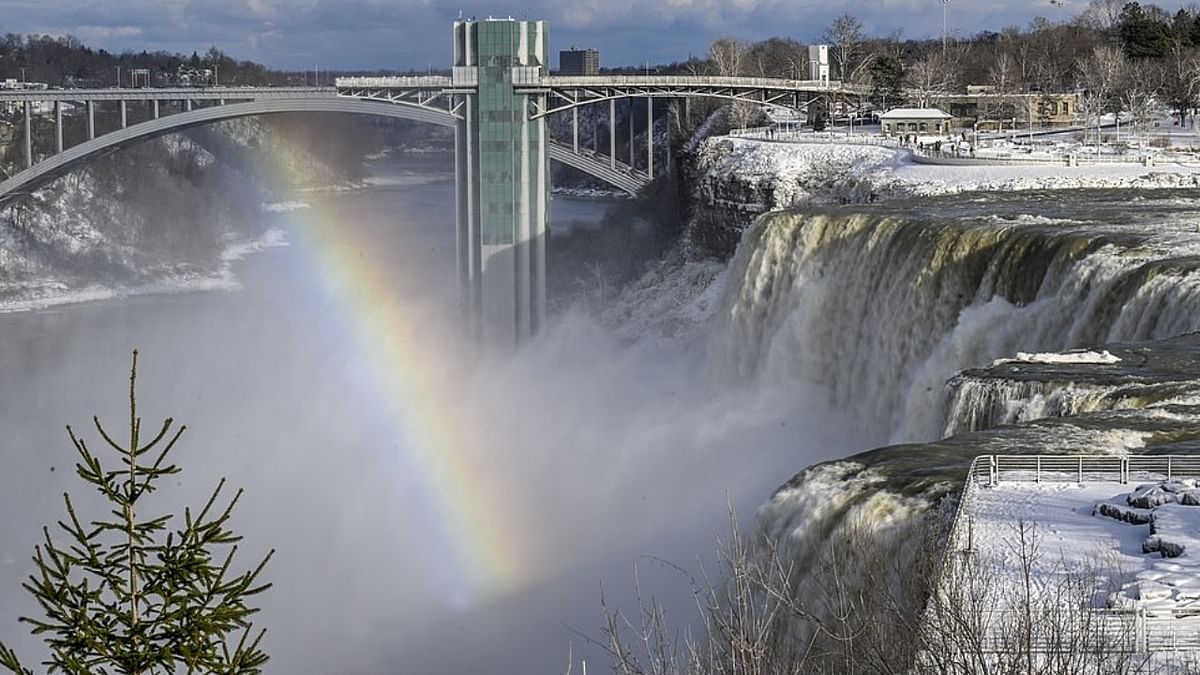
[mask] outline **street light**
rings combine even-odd
[[[949,0],[941,0],[943,7],[943,32],[942,36],[943,46],[943,56],[945,56],[947,51],[947,9]]]

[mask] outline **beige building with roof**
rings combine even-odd
[[[908,134],[949,135],[951,115],[935,108],[897,108],[887,112],[880,116],[882,134],[886,137],[893,137]]]

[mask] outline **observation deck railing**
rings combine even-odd
[[[970,465],[958,505],[954,513],[938,573],[940,585],[945,575],[952,572],[956,556],[975,554],[975,523],[971,512],[980,492],[1003,483],[1030,482],[1087,483],[1106,482],[1123,484],[1189,478],[1200,479],[1200,456],[1180,455],[980,455]],[[1143,608],[1092,609],[1094,622],[1089,629],[1105,637],[1107,646],[1117,651],[1142,654],[1189,652],[1192,659],[1200,652],[1200,612],[1193,610],[1148,610]],[[989,635],[980,649],[986,653],[998,653],[1012,650],[1012,641],[998,635]],[[1052,653],[1063,646],[1047,643],[1030,645],[1031,651],[1045,654]],[[994,610],[985,618],[989,625],[1002,623],[1007,610]]]

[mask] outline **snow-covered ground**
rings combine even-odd
[[[1060,353],[1036,353],[1018,352],[1014,359],[1001,359],[993,361],[993,366],[1011,363],[1077,364],[1105,364],[1109,365],[1118,363],[1122,360],[1107,350],[1098,352],[1086,350],[1077,350]]]
[[[1200,165],[1169,164],[1147,167],[1136,164],[1107,164],[1070,167],[1063,165],[931,165],[914,163],[910,150],[842,142],[776,142],[744,138],[722,137],[710,148],[709,177],[719,180],[734,177],[743,182],[754,184],[771,183],[775,188],[775,209],[813,202],[865,201],[919,195],[951,194],[972,191],[1003,191],[1082,188],[1151,188],[1192,187],[1200,185]]]
[[[1036,544],[1033,567],[1038,583],[1051,588],[1069,574],[1085,569],[1105,578],[1110,590],[1096,599],[1096,607],[1144,610],[1152,614],[1188,614],[1200,612],[1200,493],[1194,479],[1138,481],[1135,474],[1127,485],[1114,480],[1077,482],[1074,476],[1045,474],[1040,482],[1001,482],[994,486],[978,488],[964,515],[972,521],[974,545],[979,556],[1002,584],[1019,584],[1021,572],[1017,543],[1019,523],[1032,524]]]
[[[1127,484],[1098,474],[1079,482],[1077,474],[1042,473],[1039,483],[1021,474],[992,486],[975,486],[962,509],[952,544],[953,555],[947,558],[949,573],[940,579],[941,597],[929,620],[943,626],[947,616],[969,617],[986,652],[1011,657],[1027,638],[1037,653],[1078,652],[1130,659],[1137,668],[1112,672],[1194,673],[1200,655],[1200,494],[1194,480],[1166,480],[1132,471]]]

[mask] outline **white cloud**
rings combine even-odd
[[[116,26],[84,25],[71,28],[67,31],[85,41],[101,41],[119,38],[129,38],[142,36],[144,31],[141,27],[129,25]]]
[[[6,32],[72,33],[95,46],[113,50],[163,49],[186,52],[213,44],[238,57],[257,60],[276,67],[302,67],[315,61],[341,68],[411,68],[441,61],[448,52],[449,24],[461,10],[465,16],[509,15],[550,20],[554,49],[572,44],[601,48],[605,65],[671,61],[706,52],[710,40],[725,34],[753,41],[783,35],[804,42],[814,40],[837,14],[849,13],[861,19],[870,33],[884,36],[898,30],[911,39],[940,36],[942,5],[936,0],[667,0],[526,0],[522,4],[503,0],[285,0],[35,0],[1,0]],[[1069,0],[1061,11],[1044,0],[949,0],[950,34],[970,35],[983,30],[999,30],[1010,24],[1025,25],[1040,14],[1056,21],[1078,14],[1087,0]],[[1189,0],[1160,0],[1160,4],[1172,12]]]

